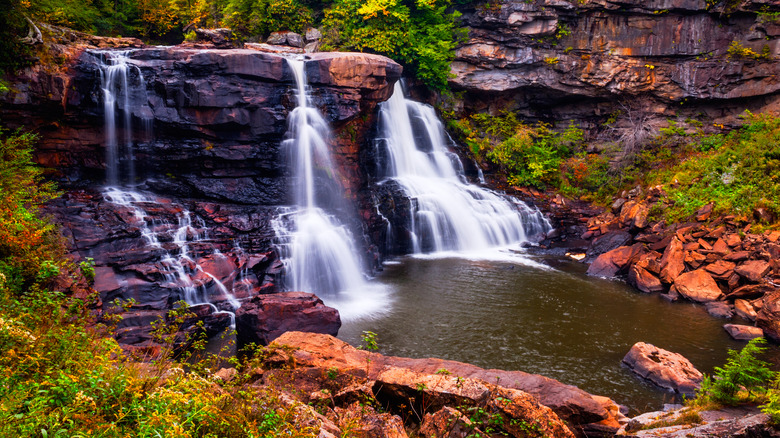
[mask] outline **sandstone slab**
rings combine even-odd
[[[703,303],[716,300],[723,294],[714,279],[703,269],[697,270],[681,274],[675,281],[674,284],[677,290],[681,295],[690,300]]]
[[[650,381],[662,388],[683,394],[694,395],[704,376],[682,355],[665,350],[643,342],[637,342],[623,359],[623,363],[627,365],[632,371],[641,377]]]

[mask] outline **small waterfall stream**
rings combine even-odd
[[[205,270],[196,262],[197,257],[206,254],[192,254],[191,246],[208,247],[208,231],[201,218],[196,218],[197,223],[193,224],[193,214],[182,206],[175,225],[162,220],[153,220],[147,209],[160,207],[155,197],[131,189],[136,182],[133,127],[133,114],[137,114],[142,126],[140,131],[148,134],[151,130],[151,117],[144,117],[149,110],[144,79],[140,69],[129,62],[132,51],[94,51],[94,55],[101,61],[100,68],[101,89],[103,93],[104,123],[106,154],[106,187],[103,192],[104,198],[111,203],[130,209],[134,216],[146,243],[151,248],[163,250],[163,255],[157,263],[166,283],[180,290],[184,301],[189,305],[209,304],[215,311],[230,313],[233,328],[236,320],[233,311],[240,307],[240,303],[221,281]],[[212,303],[214,299],[228,304],[221,309]],[[121,120],[123,135],[118,135],[117,120]],[[212,246],[211,253],[220,254]]]
[[[317,109],[310,104],[309,91],[306,81],[305,61],[287,58],[287,62],[294,74],[296,83],[297,106],[288,117],[288,137],[283,143],[283,149],[287,151],[289,167],[295,179],[293,188],[295,208],[282,208],[273,225],[277,236],[279,252],[285,264],[287,288],[291,290],[311,292],[316,294],[328,304],[339,309],[343,319],[366,314],[384,307],[385,301],[379,287],[366,281],[358,250],[350,233],[334,214],[328,213],[324,208],[344,214],[350,209],[344,204],[341,186],[335,178],[329,150],[330,131],[327,123]]]
[[[387,164],[379,173],[386,178],[382,183],[392,180],[399,184],[407,196],[413,200],[409,227],[414,252],[475,251],[527,242],[528,237],[549,231],[551,226],[540,212],[519,201],[466,182],[459,157],[449,151],[446,133],[433,108],[404,98],[401,83],[396,83],[393,96],[386,102],[381,104],[379,136],[376,147],[386,148]]]

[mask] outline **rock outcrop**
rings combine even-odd
[[[224,317],[242,303],[260,295],[270,302],[281,287],[282,264],[274,250],[271,220],[278,214],[276,206],[289,204],[290,177],[281,146],[287,128],[287,116],[297,104],[294,73],[283,56],[257,50],[232,48],[224,30],[201,32],[209,47],[143,47],[139,40],[96,38],[52,28],[44,49],[59,59],[57,64],[40,64],[9,80],[12,91],[0,97],[0,115],[6,128],[22,126],[42,134],[35,157],[67,192],[46,209],[62,224],[70,249],[80,260],[90,256],[95,262],[95,285],[107,313],[117,306],[115,300],[132,301],[117,332],[120,343],[144,349],[153,344],[149,322],[164,318],[179,300],[211,303],[210,314],[201,315],[209,334],[231,324]],[[320,53],[307,55],[304,66],[313,101],[334,129],[332,146],[337,178],[342,182],[346,197],[354,199],[367,179],[360,165],[359,149],[367,140],[376,115],[376,105],[390,96],[402,68],[390,59],[376,55],[353,53]],[[119,172],[118,183],[131,186],[133,191],[105,189],[107,163],[103,80],[109,76],[105,65],[118,54],[112,48],[125,49],[126,79],[116,86],[116,138],[121,144],[114,163]],[[308,322],[276,311],[275,318],[288,320],[249,325],[248,337],[267,343],[285,329],[306,329]],[[338,331],[338,313],[321,305],[314,306],[323,318],[324,333]],[[303,315],[312,309],[295,308]],[[278,304],[290,297],[276,297]]]
[[[643,342],[637,342],[622,360],[632,371],[641,377],[648,380],[662,388],[685,395],[694,396],[703,378],[702,373],[695,368],[688,359],[679,354],[668,351]]]
[[[324,335],[289,332],[276,339],[272,345],[286,345],[295,349],[292,354],[296,366],[324,370],[333,369],[374,382],[373,387],[379,400],[404,400],[410,397],[430,399],[428,412],[435,417],[446,415],[437,412],[445,406],[456,407],[459,400],[476,400],[484,397],[490,391],[484,382],[497,383],[507,398],[523,405],[533,403],[528,394],[543,405],[549,407],[577,433],[591,434],[595,436],[617,430],[623,418],[618,406],[608,399],[591,395],[579,389],[542,376],[516,371],[486,370],[469,364],[439,359],[413,359],[387,356],[356,349],[337,339]],[[434,395],[434,391],[441,391],[442,395]],[[508,404],[504,409],[516,409]]]
[[[340,315],[336,309],[325,306],[321,300],[311,293],[299,292],[284,292],[276,294],[257,295],[240,307],[235,313],[237,337],[240,344],[254,343],[258,345],[267,345],[284,333],[290,331],[321,333],[336,336],[341,325]]]
[[[574,120],[582,126],[591,127],[617,114],[617,123],[611,124],[621,135],[636,127],[639,134],[668,117],[705,115],[711,123],[735,123],[739,114],[746,108],[757,111],[775,109],[780,105],[773,97],[780,89],[780,68],[774,60],[780,53],[780,27],[772,14],[779,9],[777,3],[758,0],[735,2],[713,2],[702,0],[628,0],[606,1],[541,0],[531,1],[514,0],[497,3],[478,3],[463,9],[462,21],[469,29],[469,39],[458,48],[452,68],[451,86],[465,92],[462,104],[468,112],[509,109],[517,111],[525,118],[560,121]]]

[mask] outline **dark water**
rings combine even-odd
[[[392,289],[392,303],[388,311],[370,318],[345,322],[338,337],[359,346],[362,330],[377,332],[381,353],[416,358],[435,357],[471,363],[482,367],[524,371],[544,375],[593,393],[610,397],[636,412],[658,408],[665,402],[673,402],[672,396],[642,381],[621,365],[621,359],[635,342],[643,341],[682,354],[703,372],[711,373],[713,368],[725,363],[728,348],[739,349],[745,343],[733,341],[721,327],[728,321],[709,316],[704,307],[685,302],[670,303],[655,295],[642,294],[622,283],[587,277],[580,263],[527,256],[529,260],[556,267],[528,266],[507,260],[468,260],[461,258],[422,259],[406,258],[388,266],[376,280]]]

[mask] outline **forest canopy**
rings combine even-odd
[[[310,26],[320,28],[325,36],[322,50],[340,50],[363,51],[385,55],[397,61],[424,83],[435,89],[446,89],[450,63],[462,31],[457,25],[458,12],[452,10],[450,0],[338,0],[321,2],[317,0],[0,0],[0,33],[5,33],[0,44],[0,67],[4,70],[20,67],[14,59],[23,49],[16,40],[27,33],[28,19],[104,36],[139,37],[150,43],[177,43],[182,41],[186,33],[196,27],[227,27],[233,30],[236,39],[244,41],[260,41],[274,31],[292,31],[300,33]]]

